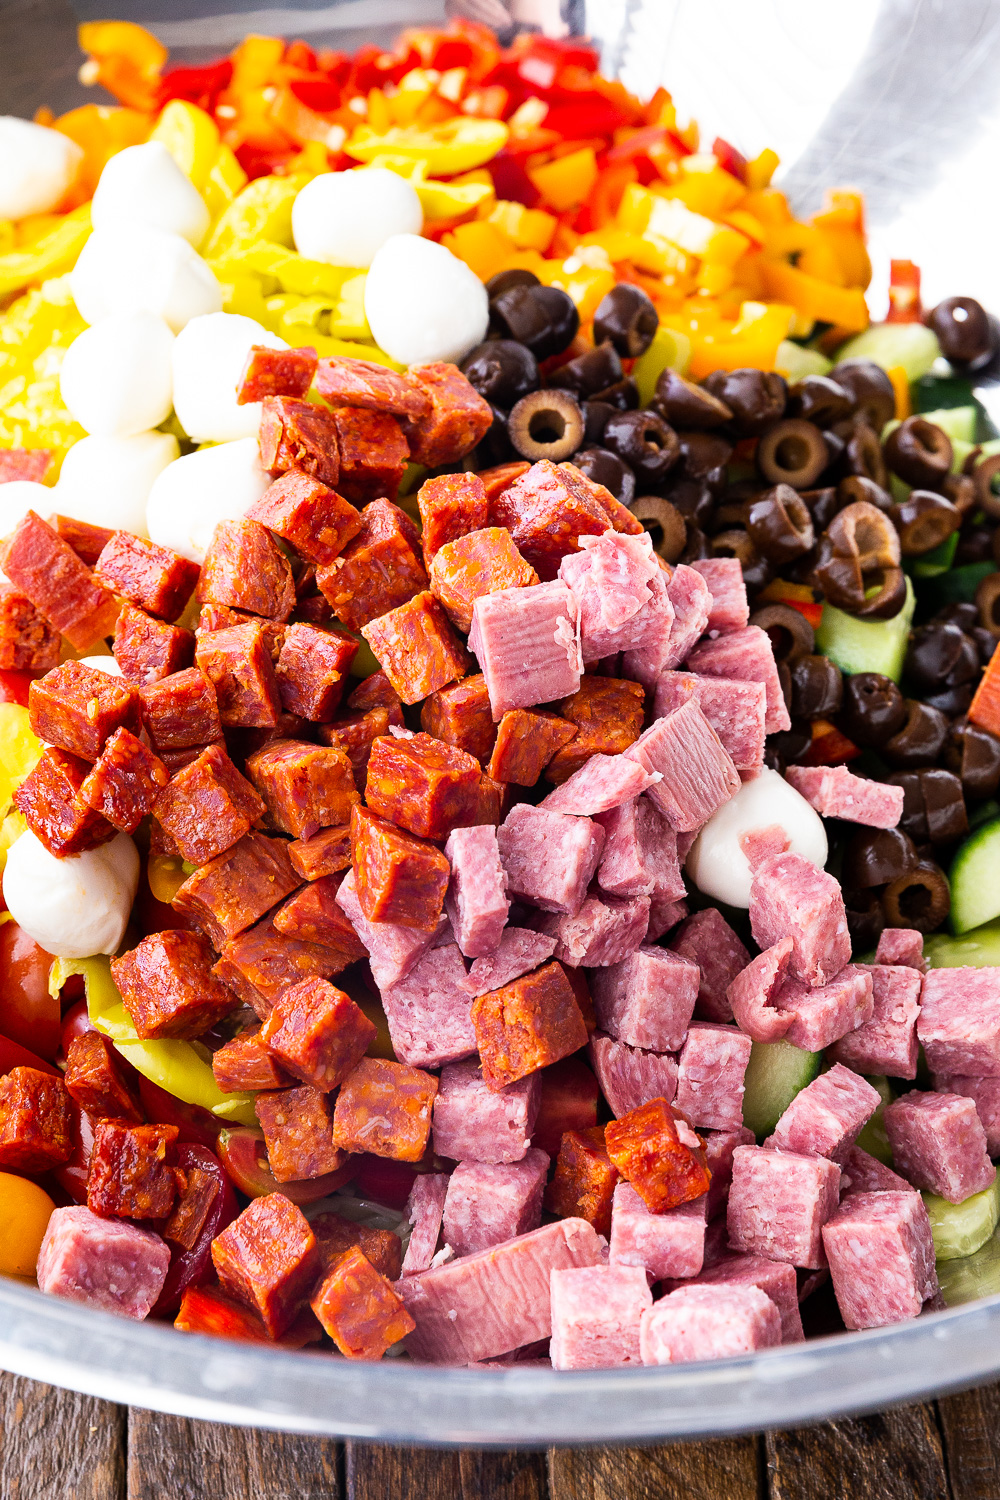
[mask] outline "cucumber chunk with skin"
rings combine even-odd
[[[952,1307],[1000,1292],[1000,1237],[995,1235],[986,1241],[980,1249],[965,1258],[938,1262],[937,1269],[941,1294],[946,1305]]]
[[[905,603],[899,613],[891,620],[863,620],[850,615],[826,602],[816,636],[816,649],[827,656],[846,673],[877,672],[889,677],[896,682],[900,681],[916,599],[912,583],[907,578]]]
[[[926,938],[924,947],[925,955],[931,968],[979,967],[1000,966],[1000,922],[991,922],[958,936],[938,932]]]
[[[920,323],[882,323],[871,325],[836,351],[836,362],[858,358],[871,360],[886,370],[901,366],[911,384],[928,373],[941,352],[937,338],[932,331]]]
[[[952,895],[951,924],[954,933],[960,936],[1000,916],[1000,817],[980,826],[960,846],[952,862],[949,877]]]
[[[884,1107],[893,1101],[893,1094],[886,1076],[867,1076],[866,1081],[880,1094],[881,1102],[865,1125],[857,1138],[856,1143],[860,1148],[887,1166],[892,1167],[893,1163],[892,1151],[884,1124]]]
[[[807,1052],[783,1040],[770,1043],[754,1042],[746,1072],[743,1111],[744,1124],[760,1141],[772,1133],[781,1115],[798,1092],[819,1074],[823,1054]]]
[[[987,1188],[956,1205],[928,1190],[921,1193],[929,1214],[937,1261],[959,1260],[975,1253],[991,1238],[1000,1222],[1000,1177]]]
[[[921,419],[941,428],[953,442],[957,441],[974,445],[978,411],[974,405],[957,407],[945,408],[918,413]]]

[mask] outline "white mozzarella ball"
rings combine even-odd
[[[308,258],[340,266],[362,268],[370,266],[376,253],[390,237],[400,234],[419,234],[424,224],[420,200],[411,183],[396,173],[380,168],[364,168],[359,170],[319,174],[299,192],[292,207],[292,229],[297,251]]]
[[[64,403],[74,418],[89,434],[108,437],[131,436],[155,428],[171,414],[173,385],[172,354],[174,335],[162,319],[149,312],[118,313],[83,331],[67,349],[60,371],[60,389]]]
[[[203,561],[215,527],[220,521],[240,518],[253,503],[263,495],[272,480],[261,465],[256,437],[205,448],[180,458],[166,468],[153,485],[147,508],[148,536],[153,542],[168,548],[199,564]]]
[[[56,209],[75,178],[83,155],[81,148],[61,132],[12,116],[0,116],[0,219],[16,220],[32,214],[48,213]]]
[[[45,520],[56,511],[53,502],[54,489],[43,484],[25,480],[15,480],[0,484],[0,538],[8,536],[31,509]]]
[[[377,252],[366,279],[365,312],[373,337],[383,350],[400,363],[411,364],[435,361],[457,362],[486,337],[489,319],[488,297],[483,283],[467,266],[443,246],[414,234],[393,235]]]
[[[114,677],[122,677],[122,670],[114,657],[108,653],[80,658],[81,663],[105,674]]]
[[[179,456],[179,443],[172,434],[150,431],[126,437],[89,436],[72,445],[64,461],[58,483],[51,492],[50,512],[111,529],[127,530],[146,537],[146,506],[154,482],[159,474]]]
[[[92,202],[92,223],[96,230],[125,222],[139,222],[183,237],[197,249],[209,229],[210,214],[201,196],[161,142],[151,141],[128,147],[112,156],[102,171]]]
[[[183,237],[138,223],[122,223],[93,232],[85,245],[71,274],[72,295],[82,317],[91,325],[117,313],[146,312],[161,317],[176,334],[194,317],[222,310],[222,289],[209,267]]]
[[[259,427],[261,403],[237,404],[236,389],[251,347],[257,345],[284,350],[289,345],[249,317],[219,312],[191,320],[177,337],[173,352],[173,393],[176,415],[185,432],[195,441],[227,442],[256,435]]]
[[[701,831],[687,857],[686,871],[704,894],[734,907],[748,908],[752,876],[748,860],[740,846],[740,836],[776,825],[783,829],[789,841],[789,849],[822,868],[828,856],[828,843],[822,819],[802,796],[776,771],[764,768],[758,777],[743,784],[739,792],[717,811]]]
[[[41,948],[58,957],[77,958],[114,953],[121,943],[138,886],[140,857],[130,836],[120,833],[111,842],[76,856],[55,858],[30,830],[26,832],[10,847],[3,879],[3,894],[13,919]]]

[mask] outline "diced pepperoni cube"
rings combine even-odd
[[[357,641],[344,634],[298,623],[288,626],[276,667],[277,681],[283,709],[316,723],[331,720],[339,705],[346,677],[358,648]]]
[[[317,365],[316,351],[310,347],[279,349],[254,345],[249,352],[237,385],[237,404],[254,403],[273,396],[305,397],[316,373]]]
[[[688,655],[687,664],[692,672],[718,677],[764,682],[767,702],[765,728],[768,735],[789,729],[791,721],[784,701],[770,637],[757,626],[748,626],[721,636],[714,640],[704,640]]]
[[[789,973],[812,987],[826,984],[850,961],[851,947],[842,892],[835,878],[798,854],[788,852],[768,857],[755,869],[751,888],[749,910],[754,940],[763,951],[787,936],[794,938]]]
[[[838,1306],[847,1329],[877,1328],[919,1316],[925,1302],[938,1291],[933,1240],[927,1207],[918,1193],[873,1192],[847,1195],[823,1227],[822,1236]]]
[[[642,1314],[640,1329],[641,1358],[645,1365],[671,1364],[749,1354],[781,1344],[781,1322],[778,1309],[765,1292],[752,1285],[692,1286],[675,1290]]]
[[[591,977],[598,1026],[602,1030],[631,1045],[658,1052],[678,1051],[682,1045],[693,1013],[698,991],[698,971],[695,964],[657,947],[641,947],[621,962],[602,968]]]
[[[112,962],[112,973],[126,1009],[141,1039],[198,1037],[234,1008],[234,996],[211,975],[214,956],[207,940],[199,935],[182,929],[171,929],[144,937],[136,947]]]
[[[870,1075],[888,1075],[895,1078],[912,1079],[916,1077],[918,1061],[917,1022],[920,1013],[921,973],[917,968],[879,963],[873,966],[861,965],[853,967],[870,972],[873,986],[873,1011],[871,1020],[845,1035],[833,1045],[830,1056],[853,1070]]]
[[[739,559],[732,557],[714,557],[692,562],[691,566],[704,578],[713,598],[705,631],[711,635],[724,635],[746,627],[749,619],[747,592]]]
[[[476,598],[473,610],[473,622],[468,648],[476,655],[486,678],[493,716],[497,722],[508,709],[537,706],[578,690],[583,669],[578,640],[576,604],[571,592],[560,579],[545,584],[503,590]]]
[[[87,1180],[87,1207],[101,1216],[135,1219],[163,1219],[169,1214],[174,1202],[177,1186],[174,1170],[168,1161],[179,1134],[177,1125],[132,1125],[104,1119],[96,1127]]]
[[[493,826],[499,826],[510,803],[509,790],[505,784],[494,781],[484,773],[480,780],[478,806],[476,824],[489,824]]]
[[[359,801],[351,764],[344,750],[293,740],[278,740],[251,755],[246,766],[248,776],[264,800],[272,826],[299,839],[312,837],[322,827],[340,826],[349,820],[352,807]]]
[[[174,621],[182,611],[198,581],[199,569],[197,564],[168,549],[125,531],[116,531],[100,554],[95,567],[95,578],[108,588],[151,615],[165,621]]]
[[[297,840],[288,845],[288,855],[294,870],[303,880],[318,881],[348,868],[351,862],[350,849],[350,822],[338,826],[322,829],[310,838]]]
[[[278,1063],[263,1043],[260,1027],[241,1032],[212,1054],[212,1067],[216,1083],[223,1092],[237,1092],[282,1089],[293,1080]]]
[[[508,894],[537,906],[543,910],[575,916],[582,907],[590,881],[596,870],[604,843],[604,829],[596,822],[519,803],[513,807],[498,831],[499,848],[508,883]]]
[[[221,956],[212,971],[216,977],[231,988],[246,1005],[251,1006],[262,1020],[266,1020],[276,997],[285,989],[308,977],[331,978],[346,967],[353,956],[327,946],[287,936],[276,929],[270,916],[221,945]]]
[[[608,1124],[605,1128],[605,1145],[612,1162],[654,1213],[660,1213],[698,1198],[708,1190],[710,1178],[702,1156],[679,1139],[678,1126],[670,1106],[664,1098],[649,1101]]]
[[[289,861],[285,841],[251,831],[229,850],[193,873],[179,889],[172,904],[177,911],[194,919],[218,950],[230,938],[243,931],[297,887],[299,880]]]
[[[626,751],[641,735],[644,715],[644,692],[637,682],[599,676],[585,676],[577,691],[557,705],[558,713],[577,728],[577,735],[550,760],[546,770],[546,779],[556,784],[565,781],[594,754],[614,755]]]
[[[378,1272],[391,1282],[397,1280],[401,1273],[402,1247],[399,1235],[391,1231],[375,1228],[347,1219],[334,1212],[326,1212],[318,1215],[311,1221],[325,1271],[329,1271],[346,1251],[355,1247],[360,1249]]]
[[[70,517],[59,515],[55,515],[49,518],[49,524],[63,540],[67,542],[82,561],[92,567],[114,534],[113,530]]]
[[[430,410],[426,415],[406,421],[406,432],[412,460],[432,468],[456,462],[472,450],[492,424],[493,410],[455,365],[443,362],[409,366],[408,377],[430,400]]]
[[[367,951],[336,899],[336,895],[341,882],[338,876],[328,876],[313,881],[291,897],[276,911],[273,919],[276,932],[311,943],[316,943],[344,954],[348,962],[365,957]]]
[[[191,1166],[181,1175],[184,1183],[178,1182],[178,1197],[163,1229],[164,1237],[185,1250],[193,1249],[201,1233],[219,1190],[218,1179],[214,1173],[197,1166]]]
[[[57,749],[45,749],[31,773],[16,787],[13,796],[13,806],[25,819],[29,828],[51,853],[58,857],[73,856],[107,842],[115,836],[115,829],[100,813],[89,806],[81,793],[91,769],[86,762]]]
[[[838,1063],[798,1092],[784,1111],[767,1143],[769,1147],[805,1155],[823,1155],[839,1162],[880,1103],[879,1093],[859,1075]]]
[[[290,564],[264,524],[244,517],[220,522],[216,526],[202,565],[198,586],[198,601],[226,606],[280,621],[287,620],[295,605],[295,591]]]
[[[26,596],[0,581],[0,670],[35,671],[47,671],[57,665],[60,651],[60,639],[58,631],[54,629]]]
[[[489,759],[494,742],[495,730],[485,677],[481,674],[474,674],[449,687],[443,688],[429,695],[421,707],[420,716],[421,725],[426,733],[473,756],[481,763]]]
[[[252,785],[239,772],[221,745],[208,746],[191,764],[178,771],[157,797],[153,815],[178,846],[185,859],[196,864],[206,864],[232,847],[254,826],[263,822],[265,806]]]
[[[477,810],[480,767],[475,757],[422,732],[409,738],[381,737],[374,741],[367,771],[366,798],[369,807],[380,816],[422,838],[444,840],[455,827],[467,827],[472,824]]]
[[[0,567],[15,590],[27,597],[47,622],[68,639],[75,648],[82,651],[113,632],[118,606],[112,594],[100,584],[68,544],[33,511],[29,510],[0,548]]]
[[[192,749],[222,740],[223,733],[217,697],[213,683],[199,667],[190,667],[141,686],[140,697],[142,720],[154,748],[161,756],[168,752]]]
[[[394,923],[428,930],[434,927],[440,916],[450,875],[447,858],[433,845],[398,828],[367,809],[356,806],[352,811],[352,857],[359,901],[368,921]]]
[[[602,1091],[614,1116],[620,1118],[639,1106],[661,1096],[670,1104],[675,1095],[677,1082],[677,1062],[673,1056],[631,1048],[626,1043],[596,1032],[590,1039],[589,1054]]]
[[[361,631],[404,704],[415,704],[433,692],[466,675],[470,659],[434,596],[425,590],[405,603],[363,626]]]
[[[389,721],[402,726],[401,700],[383,670],[378,670],[361,680],[348,697],[345,706],[355,713],[363,713],[375,708],[383,708],[395,715]]]
[[[339,456],[336,424],[332,413],[311,402],[292,397],[268,396],[263,399],[258,439],[262,467],[275,477],[292,470],[304,472],[330,488],[336,486],[339,476]]]
[[[362,409],[341,407],[332,412],[340,459],[338,490],[346,499],[360,505],[377,498],[394,498],[411,452],[397,417],[390,414]]]
[[[67,1048],[64,1080],[67,1092],[76,1105],[94,1119],[117,1118],[133,1123],[140,1123],[143,1117],[137,1096],[127,1081],[121,1062],[108,1038],[94,1030],[89,1030],[74,1037]]]
[[[325,980],[314,978],[289,987],[277,996],[262,1033],[263,1040],[280,1065],[302,1081],[324,1092],[335,1089],[360,1061],[376,1034],[376,1027],[350,998]]]
[[[127,602],[122,608],[115,626],[113,651],[124,678],[139,689],[190,668],[194,660],[195,637],[193,631],[155,619]]]
[[[602,1369],[641,1365],[640,1326],[643,1315],[652,1307],[652,1296],[644,1271],[631,1266],[602,1265],[558,1270],[552,1272],[552,1333],[550,1349],[554,1369]]]
[[[534,1074],[498,1092],[492,1091],[486,1086],[478,1060],[472,1057],[442,1067],[433,1118],[433,1145],[436,1154],[463,1161],[510,1162],[521,1160],[527,1151],[535,1128],[541,1096],[540,1075]]]
[[[639,1268],[655,1280],[697,1276],[704,1264],[707,1221],[707,1194],[662,1213],[653,1213],[630,1184],[620,1182],[614,1190],[610,1232],[610,1264]]]
[[[496,741],[488,767],[488,773],[495,781],[533,787],[554,755],[577,736],[577,727],[553,713],[513,708],[504,714],[496,731]]]
[[[438,1078],[419,1069],[395,1062],[374,1058],[364,1058],[344,1081],[337,1096],[334,1117],[334,1138],[337,1145],[348,1151],[361,1151],[401,1161],[419,1161],[426,1149],[430,1132],[433,1105],[438,1089]]]
[[[288,1329],[318,1272],[320,1263],[315,1237],[301,1210],[282,1194],[274,1193],[253,1200],[237,1219],[218,1235],[212,1245],[212,1258],[223,1289],[258,1312],[272,1338],[278,1338]]]
[[[592,1224],[598,1233],[607,1237],[611,1234],[613,1196],[620,1174],[606,1151],[603,1127],[592,1127],[583,1131],[568,1130],[562,1136],[553,1178],[546,1192],[545,1206],[559,1218],[580,1217]]]
[[[549,1159],[545,1152],[531,1147],[520,1161],[503,1164],[461,1162],[449,1178],[444,1208],[443,1224],[445,1240],[459,1256],[472,1255],[539,1227]]]
[[[428,414],[431,408],[430,398],[410,379],[380,364],[365,360],[333,356],[319,359],[316,377],[317,390],[332,407],[343,406],[389,413],[395,416],[418,418]]]
[[[964,1096],[911,1090],[886,1107],[883,1116],[895,1166],[915,1187],[933,1192],[956,1204],[990,1186],[997,1173],[988,1156],[986,1135],[973,1100]]]
[[[478,997],[472,1004],[472,1018],[484,1076],[487,1086],[497,1091],[580,1049],[587,1042],[587,1029],[575,995],[560,963],[551,962],[501,988]]]
[[[0,1081],[0,1169],[26,1173],[40,1173],[69,1162],[74,1150],[72,1104],[63,1080],[31,1067],[18,1066],[11,1069]]]
[[[374,708],[364,713],[350,715],[320,726],[319,735],[321,742],[343,752],[350,760],[355,785],[359,792],[364,791],[372,745],[377,738],[388,733],[391,724],[395,722],[392,709]]]
[[[587,485],[573,468],[561,468],[546,459],[536,464],[493,501],[489,517],[491,524],[507,527],[517,548],[544,581],[555,578],[563,557],[578,550],[580,535],[599,535],[612,529],[609,519]]]
[[[426,589],[428,583],[415,530],[405,514],[388,501],[380,500],[367,505],[360,515],[360,528],[338,557],[317,568],[317,583],[336,615],[349,629],[356,630]]]
[[[733,1175],[727,1210],[729,1243],[736,1250],[811,1269],[822,1268],[825,1260],[821,1235],[822,1228],[838,1205],[841,1173],[838,1165],[823,1157],[805,1156],[747,1145],[736,1148],[733,1158]]]
[[[101,755],[80,788],[80,796],[89,807],[103,815],[116,829],[131,834],[151,811],[156,797],[169,781],[169,773],[161,760],[127,729],[120,728],[110,737]]]
[[[320,567],[329,566],[341,553],[349,541],[362,529],[363,521],[356,507],[310,473],[293,468],[272,484],[261,498],[252,504],[246,513],[248,518],[263,524],[290,544],[298,553]]]
[[[197,667],[210,679],[215,688],[222,725],[234,727],[270,727],[277,723],[281,710],[280,697],[264,624],[256,621],[207,633],[199,632],[195,654]]]
[[[503,493],[515,480],[528,471],[531,466],[527,460],[518,460],[478,471],[486,489],[488,502],[492,505],[497,496]]]
[[[342,1354],[348,1359],[379,1360],[390,1347],[415,1329],[416,1323],[386,1278],[376,1271],[359,1247],[344,1253],[325,1277],[311,1299],[311,1308]]]
[[[126,682],[71,659],[30,684],[29,714],[32,731],[44,742],[90,762],[97,760],[106,741],[117,728],[125,727],[137,734],[139,727],[139,703],[136,693]]]
[[[447,474],[426,480],[419,490],[417,498],[422,524],[422,545],[426,563],[432,567],[434,557],[443,545],[484,528],[487,523],[487,503],[484,485],[475,473]]]
[[[270,1171],[279,1183],[306,1180],[339,1171],[348,1158],[333,1143],[332,1109],[327,1095],[314,1087],[304,1086],[259,1093],[254,1101],[256,1114],[264,1134]]]
[[[57,1208],[51,1216],[39,1254],[37,1274],[41,1290],[109,1312],[141,1320],[149,1314],[160,1296],[170,1263],[170,1250],[160,1236],[135,1224],[98,1217],[82,1204]]]
[[[525,560],[515,546],[508,530],[503,527],[488,527],[484,526],[444,542],[429,557],[430,587],[457,628],[467,633],[471,628],[475,601],[484,595],[513,588],[529,587],[539,582],[537,573]]]

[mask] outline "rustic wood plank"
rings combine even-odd
[[[128,1435],[127,1500],[232,1500],[343,1500],[338,1471],[338,1444],[331,1440],[189,1420],[133,1408],[129,1413]]]
[[[635,1448],[557,1449],[549,1453],[549,1489],[551,1500],[760,1500],[758,1438],[746,1437]]]
[[[346,1500],[387,1500],[409,1495],[422,1500],[546,1500],[547,1492],[544,1454],[526,1452],[496,1452],[476,1450],[442,1451],[414,1448],[392,1448],[360,1443],[347,1443],[345,1465]]]
[[[0,1494],[4,1500],[125,1500],[125,1409],[107,1402],[0,1372]]]
[[[993,1500],[1000,1495],[1000,1386],[994,1384],[938,1400],[938,1408],[943,1435],[945,1459],[954,1500]]]
[[[940,1438],[932,1406],[920,1405],[851,1420],[839,1421],[808,1429],[766,1435],[770,1500],[842,1500],[846,1497],[876,1497],[880,1500],[948,1500],[949,1490]]]

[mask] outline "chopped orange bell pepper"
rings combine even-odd
[[[528,177],[545,202],[559,213],[583,203],[595,186],[599,176],[595,152],[592,147],[586,147],[548,163],[526,170]]]
[[[829,766],[845,764],[861,755],[863,751],[830,722],[823,719],[814,719],[811,726],[812,742],[800,763],[810,766]]]
[[[816,320],[833,324],[847,332],[861,331],[868,325],[869,317],[863,293],[858,288],[841,288],[808,275],[787,263],[764,260],[761,265],[761,275],[767,296],[787,303],[801,313]]]
[[[75,207],[92,197],[103,169],[110,157],[126,147],[144,142],[148,139],[153,122],[150,116],[131,109],[87,103],[59,117],[52,124],[52,128],[74,140],[84,153],[75,187],[63,207]]]
[[[968,712],[969,721],[995,735],[1000,735],[1000,650],[995,650],[984,672],[974,696]]]
[[[159,100],[160,74],[168,56],[167,49],[148,31],[134,23],[122,21],[85,22],[78,29],[79,48],[88,58],[81,71],[82,81],[89,85],[100,84],[127,106],[147,112],[154,112]]]

